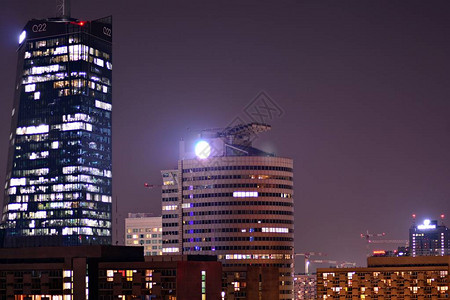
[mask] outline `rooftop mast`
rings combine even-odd
[[[57,17],[59,18],[66,19],[70,19],[71,12],[70,11],[70,0],[56,0],[57,4],[56,6],[57,10]]]

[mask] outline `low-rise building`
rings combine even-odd
[[[144,246],[144,256],[158,255],[162,255],[162,217],[155,217],[151,214],[147,213],[129,213],[127,218],[125,218],[125,245],[130,246]]]
[[[295,275],[294,276],[294,299],[299,300],[301,299],[310,300],[316,299],[316,274],[308,274],[310,275],[302,274],[297,274]]]
[[[0,249],[0,300],[23,300],[27,299],[40,300],[80,300],[93,299],[98,300],[127,299],[162,299],[166,300],[221,299],[223,274],[221,263],[217,261],[217,257],[200,255],[152,256],[144,257],[142,247],[108,246],[79,246],[75,247],[46,247],[14,249]]]
[[[398,299],[448,299],[450,295],[449,292],[449,286],[450,256],[421,256],[419,257],[368,257],[368,267],[362,268],[321,268],[317,269],[317,299],[324,299],[331,298],[336,299]]]

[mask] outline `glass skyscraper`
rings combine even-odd
[[[5,247],[60,246],[95,244],[111,244],[112,182],[111,135],[112,85],[112,17],[90,21],[82,21],[70,18],[60,18],[28,21],[20,37],[19,41],[17,73],[9,145],[2,224]]]

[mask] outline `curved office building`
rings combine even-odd
[[[279,299],[292,299],[292,290],[294,219],[293,186],[293,160],[288,158],[281,158],[254,148],[248,140],[234,138],[252,134],[270,129],[267,125],[257,124],[249,124],[230,128],[214,137],[202,136],[195,146],[195,158],[186,151],[179,163],[178,170],[163,171],[164,184],[163,193],[163,251],[167,253],[179,252],[183,254],[202,254],[217,255],[225,270],[235,274],[245,270],[249,266],[278,268],[280,285],[279,290]],[[245,298],[245,287],[237,279],[232,290],[235,299]],[[166,181],[170,173],[174,179]],[[164,201],[170,198],[174,201]]]

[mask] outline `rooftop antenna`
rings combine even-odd
[[[118,198],[116,195],[115,204],[115,230],[116,240],[116,244],[117,246],[119,242],[118,239]]]
[[[70,9],[70,0],[56,0],[57,16],[58,17],[64,19],[69,19],[71,14]]]

